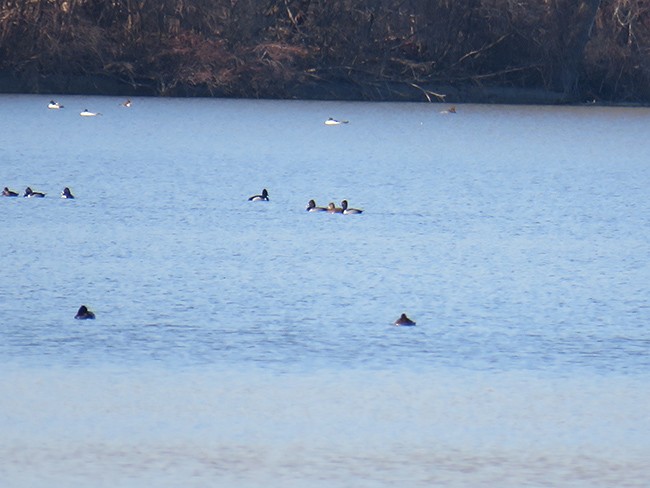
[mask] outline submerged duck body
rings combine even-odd
[[[9,187],[4,187],[2,194],[2,196],[9,197],[17,197],[18,195],[18,193],[9,189],[7,188]]]
[[[48,109],[55,109],[53,110],[64,108],[64,106],[53,100],[51,100],[48,105]]]
[[[65,187],[62,192],[61,194],[61,198],[66,199],[73,199],[75,198],[68,187]]]
[[[30,198],[41,198],[45,197],[46,194],[41,192],[37,192],[33,191],[29,186],[25,190],[23,197]]]
[[[95,314],[91,311],[84,305],[82,305],[78,310],[77,314],[75,315],[75,319],[81,320],[94,319],[95,319]]]
[[[394,323],[395,326],[415,326],[416,322],[413,321],[406,316],[406,314],[402,313],[399,319],[397,319]]]
[[[249,198],[248,201],[269,201],[269,195],[267,190],[263,189],[261,194],[259,195],[254,195]]]
[[[347,200],[343,200],[341,203],[341,206],[343,210],[342,213],[345,214],[360,214],[364,211],[363,210],[354,208],[350,208],[349,209]]]
[[[320,207],[316,206],[315,200],[311,199],[313,200],[309,200],[306,210],[309,212],[326,212],[328,208],[322,207]]]

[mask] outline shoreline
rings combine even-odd
[[[377,81],[357,83],[347,80],[322,80],[288,84],[273,93],[232,93],[222,89],[201,86],[181,85],[165,89],[162,93],[153,80],[142,80],[128,82],[101,75],[69,77],[57,75],[25,79],[6,73],[0,73],[0,93],[7,94],[95,95],[106,96],[141,96],[195,98],[232,98],[297,100],[403,102],[416,102],[452,104],[457,103],[467,103],[525,105],[581,105],[590,104],[610,106],[625,106],[646,107],[650,104],[641,102],[614,102],[590,100],[570,100],[563,93],[537,88],[526,88],[499,86],[451,85],[420,85],[403,82]]]

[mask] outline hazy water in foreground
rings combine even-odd
[[[458,105],[458,114],[440,114],[445,107],[431,104],[291,102],[141,98],[127,109],[112,97],[60,97],[64,110],[47,110],[48,96],[1,96],[0,101],[0,183],[22,193],[27,186],[48,193],[44,199],[0,198],[0,252],[4,273],[0,295],[0,479],[6,487],[294,486],[355,487],[411,486],[647,486],[650,481],[650,306],[650,141],[646,138],[650,109]],[[347,199],[362,215],[312,214],[303,209],[311,197],[320,205]],[[75,321],[73,316],[81,303],[96,311],[96,321]],[[400,328],[390,325],[403,311],[417,321],[417,327]],[[270,202],[246,201],[264,188],[270,192]],[[330,128],[322,123],[330,116],[351,122]],[[57,198],[65,185],[71,188],[76,200]],[[85,107],[103,114],[92,119],[78,116]]]

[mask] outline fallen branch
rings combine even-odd
[[[413,87],[419,90],[424,94],[427,99],[428,102],[432,102],[431,97],[432,96],[436,97],[439,101],[444,102],[446,97],[446,95],[437,93],[430,90],[425,89],[415,83],[409,82],[408,84]]]

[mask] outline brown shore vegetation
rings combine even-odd
[[[527,101],[527,93],[537,100],[549,103],[577,103],[591,100],[608,103],[650,103],[650,2],[639,0],[143,0],[0,0],[0,91],[180,96],[214,96],[260,98],[316,98],[382,100],[482,101],[507,99],[508,90],[516,91],[515,101]]]

